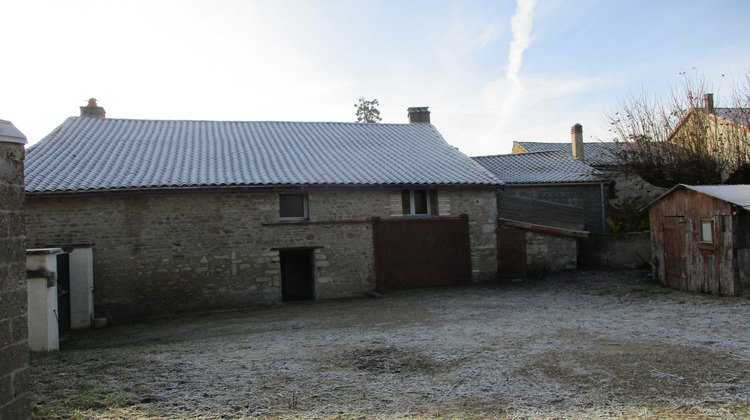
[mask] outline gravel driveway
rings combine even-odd
[[[646,274],[635,272],[585,272],[503,284],[396,292],[383,297],[289,305],[120,326],[68,335],[59,353],[32,354],[32,408],[38,418],[79,415],[83,418],[403,418],[571,418],[715,416],[721,418],[750,417],[750,299],[742,297],[723,298],[672,291],[651,282]]]

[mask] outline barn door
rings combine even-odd
[[[668,216],[663,219],[663,242],[665,273],[665,281],[667,286],[680,290],[687,290],[686,266],[686,248],[687,244],[686,237],[686,221],[684,217],[678,216]]]
[[[448,218],[419,218],[389,219],[387,220],[374,219],[373,224],[376,264],[377,289],[383,291],[388,290],[465,284],[471,282],[471,262],[468,217]]]

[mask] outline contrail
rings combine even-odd
[[[504,110],[503,114],[506,119],[516,101],[520,98],[523,87],[519,74],[523,58],[523,54],[530,44],[530,34],[533,22],[533,17],[534,7],[537,0],[517,0],[517,7],[514,15],[511,20],[512,40],[510,46],[508,66],[506,75],[506,79],[509,84],[509,93],[504,104]]]

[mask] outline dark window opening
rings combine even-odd
[[[285,220],[303,220],[308,219],[308,212],[307,195],[300,193],[298,194],[279,194],[279,203],[280,219]]]

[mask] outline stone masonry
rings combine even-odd
[[[261,191],[144,193],[127,195],[81,195],[66,197],[27,197],[27,234],[32,247],[55,243],[96,242],[94,257],[95,300],[101,314],[115,320],[125,320],[145,316],[210,310],[242,308],[282,301],[279,249],[314,248],[315,299],[361,296],[375,287],[375,268],[371,217],[393,218],[394,201],[400,200],[401,190],[374,189],[323,190],[307,190],[309,221],[280,222],[278,192]],[[496,203],[494,189],[438,189],[440,216],[469,215],[473,277],[476,282],[496,278]]]
[[[29,402],[27,389],[29,378],[27,310],[27,300],[25,276],[25,256],[23,170],[24,149],[23,144],[0,141],[0,420],[12,420],[29,418]]]

